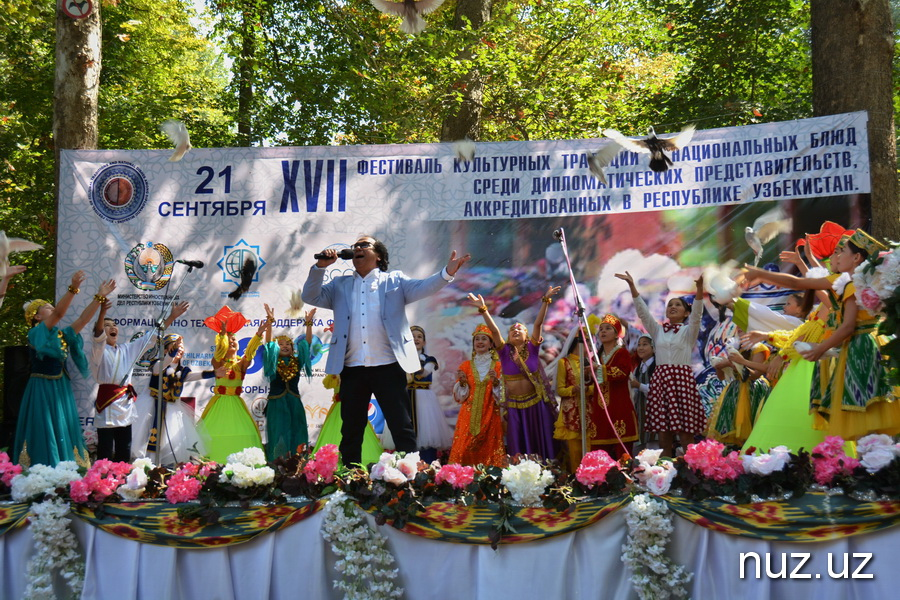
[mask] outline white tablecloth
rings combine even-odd
[[[215,549],[188,550],[142,544],[109,534],[76,518],[72,520],[86,558],[84,598],[120,600],[200,599],[204,600],[319,599],[341,598],[333,586],[335,557],[320,535],[321,512],[273,534],[262,535],[247,543]],[[620,558],[626,532],[622,509],[585,529],[533,543],[505,545],[496,551],[487,546],[440,542],[381,527],[399,564],[401,581],[407,600],[490,600],[636,598]],[[675,528],[669,554],[694,572],[690,596],[697,600],[748,600],[813,598],[820,600],[891,598],[900,588],[900,571],[893,557],[900,545],[900,528],[824,543],[774,543],[718,533],[675,517]],[[21,528],[0,537],[0,563],[3,569],[0,599],[19,599],[24,592],[26,563],[34,548],[28,528]],[[845,553],[871,553],[874,557],[863,570],[874,579],[832,579],[828,574],[828,553],[833,554],[833,570],[841,570]],[[813,576],[809,579],[774,579],[765,576],[766,552],[773,570],[779,570],[782,554],[808,553],[811,557],[799,572]],[[757,552],[763,560],[761,578],[756,580],[751,561],[747,562],[749,575],[740,579],[740,553]],[[802,559],[787,557],[791,570]],[[861,560],[853,558],[854,569]]]

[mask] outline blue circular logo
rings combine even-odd
[[[239,282],[241,279],[241,269],[248,257],[255,262],[256,257],[256,253],[252,250],[248,248],[236,248],[227,255],[224,267],[226,274],[233,279]]]
[[[96,214],[103,219],[115,223],[125,222],[133,218],[141,212],[148,199],[148,186],[146,178],[142,171],[131,163],[121,161],[107,164],[96,171],[91,180],[89,188],[89,197],[93,208]]]

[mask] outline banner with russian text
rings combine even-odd
[[[544,358],[551,362],[572,323],[573,295],[561,249],[550,233],[564,226],[580,291],[593,312],[615,311],[637,327],[630,297],[614,272],[627,269],[640,281],[642,293],[659,315],[668,295],[689,293],[701,265],[730,258],[750,259],[742,229],[779,201],[802,199],[792,212],[795,233],[816,229],[823,219],[847,220],[848,199],[870,192],[865,112],[802,120],[698,131],[689,146],[673,154],[673,167],[663,174],[648,170],[648,155],[621,152],[606,170],[606,186],[590,174],[586,158],[610,140],[585,140],[479,143],[473,161],[459,162],[451,144],[309,147],[191,149],[180,162],[168,162],[170,151],[63,151],[60,185],[57,290],[61,296],[76,269],[89,271],[88,291],[109,276],[118,280],[112,315],[127,339],[151,328],[168,296],[191,302],[191,310],[172,327],[186,337],[185,365],[208,369],[215,335],[202,322],[225,303],[250,319],[239,336],[241,353],[264,316],[263,302],[277,309],[277,328],[302,336],[302,319],[285,317],[291,293],[302,287],[315,253],[326,247],[346,248],[363,233],[382,239],[390,252],[390,267],[421,278],[440,270],[453,249],[470,252],[474,259],[443,292],[408,307],[411,321],[427,329],[427,352],[440,362],[434,386],[452,427],[457,407],[450,397],[457,366],[471,354],[471,334],[480,316],[464,299],[468,292],[484,294],[501,326],[532,321],[547,285],[564,285],[563,298],[552,306],[545,331]],[[313,440],[332,400],[320,381],[330,338],[330,311],[318,310],[313,328],[320,350],[314,358],[314,377],[301,385]],[[259,355],[248,371],[243,396],[261,424],[268,386]],[[697,378],[705,382],[706,356],[730,334],[710,305],[709,319],[698,347]],[[226,296],[237,287],[240,266],[250,254],[259,264],[251,289],[235,302]],[[212,393],[207,381],[187,384],[184,393],[202,408]],[[83,417],[90,428],[92,382],[76,381]],[[783,291],[758,287],[750,295],[775,305],[783,300]],[[328,278],[353,273],[351,262],[339,260],[329,271]],[[136,386],[146,386],[147,355],[138,368]],[[190,271],[176,260],[201,260],[206,266]],[[767,247],[766,259],[778,257],[778,241]],[[69,318],[84,307],[75,302]]]

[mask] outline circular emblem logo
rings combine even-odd
[[[135,364],[144,369],[149,369],[152,362],[157,358],[158,348],[156,344],[153,344],[148,347]],[[132,335],[130,341],[134,341],[143,338],[146,332],[140,331]]]
[[[265,418],[268,399],[264,397],[258,397],[252,401],[250,411],[254,418],[258,420]]]
[[[133,164],[125,162],[116,162],[105,165],[97,170],[91,180],[89,188],[89,197],[93,208],[96,214],[107,221],[118,223],[127,221],[135,217],[144,207],[148,198],[148,186],[146,178],[141,170]]]
[[[172,254],[168,248],[162,244],[149,242],[136,245],[126,256],[124,262],[125,270],[130,282],[137,288],[143,291],[151,291],[161,289],[167,285],[173,271],[174,261]]]
[[[257,256],[255,252],[249,248],[236,248],[227,255],[224,267],[225,271],[228,276],[236,281],[241,281],[241,269],[248,257],[252,261],[256,262]]]

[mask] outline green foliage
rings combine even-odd
[[[103,47],[99,116],[99,148],[168,148],[169,143],[157,127],[166,118],[180,118],[187,123],[195,146],[221,146],[233,143],[230,117],[226,113],[226,69],[213,47],[190,22],[193,12],[190,0],[120,0],[102,3]],[[56,214],[54,182],[53,103],[56,3],[0,0],[0,228],[10,236],[25,238],[46,246],[42,251],[13,255],[13,264],[25,264],[29,270],[12,278],[0,317],[0,346],[24,344],[27,331],[20,306],[26,301],[37,297],[55,300]],[[94,273],[89,281],[97,282],[107,274]]]

